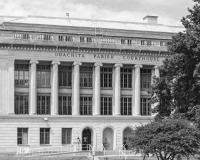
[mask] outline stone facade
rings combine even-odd
[[[25,21],[20,18],[13,20],[13,17],[2,17],[4,20],[1,25],[0,32],[0,151],[15,151],[19,147],[28,147],[33,148],[68,145],[81,145],[86,142],[96,148],[103,146],[112,149],[122,148],[128,133],[127,128],[134,130],[135,126],[147,123],[154,119],[147,107],[153,105],[148,102],[150,95],[150,89],[149,85],[152,81],[153,76],[159,77],[159,68],[162,64],[163,60],[171,55],[167,51],[167,43],[175,33],[182,30],[182,28],[165,26],[166,30],[158,29],[164,25],[149,24],[150,27],[155,28],[151,31],[146,31],[139,28],[133,29],[123,29],[115,27],[85,27],[79,20],[82,25],[70,26],[61,23],[54,25],[53,23],[64,19],[43,17],[43,21],[37,22],[41,17],[35,17],[34,20],[30,17]],[[61,77],[65,80],[60,74],[61,66],[66,66],[71,67],[69,85],[60,86]],[[59,96],[69,96],[70,101],[67,107],[71,107],[70,113],[61,114],[60,107],[64,107],[64,100],[59,99]],[[45,138],[40,136],[43,132],[40,128],[50,128],[49,132],[45,134],[47,140],[44,144],[41,139]],[[48,73],[44,69],[39,73],[38,65],[39,66],[49,66]],[[66,136],[63,128],[70,129],[67,142],[65,143]],[[49,98],[49,100],[39,100],[38,95]],[[28,69],[16,69],[20,66],[28,66]],[[81,71],[85,67],[89,67],[90,71]],[[102,23],[110,24],[115,22],[103,21]],[[42,74],[49,75],[48,79]],[[145,26],[147,24],[137,24]],[[26,100],[24,94],[28,97]],[[87,20],[88,23],[93,21]],[[104,72],[101,68],[105,68]],[[18,99],[21,95],[22,99]],[[129,104],[126,100],[130,100]],[[37,110],[41,109],[41,113]],[[85,129],[88,129],[87,134]]]

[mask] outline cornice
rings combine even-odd
[[[53,45],[47,46],[43,46],[29,45],[25,46],[27,45],[20,46],[21,44],[18,46],[14,46],[11,44],[0,44],[0,49],[5,50],[13,50],[20,51],[18,50],[35,51],[44,51],[55,52],[59,52],[66,53],[64,52],[79,53],[83,53],[100,54],[105,54],[122,55],[127,55],[132,56],[130,55],[141,56],[155,56],[166,57],[170,57],[171,55],[170,53],[161,51],[154,51],[148,50],[150,51],[144,50],[129,50],[128,52],[126,51],[121,50],[117,51],[111,51],[114,49],[109,49],[111,50],[110,52],[108,48],[107,51],[103,50],[96,51],[92,50],[95,48],[90,48],[79,50],[79,48],[77,47],[73,49],[69,47],[64,49],[57,46],[52,46]],[[52,48],[49,48],[47,47],[51,47]]]

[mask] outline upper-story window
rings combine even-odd
[[[59,66],[59,86],[68,87],[70,87],[72,83],[71,84],[72,78],[72,67],[70,66]]]
[[[110,88],[112,87],[112,68],[109,68],[101,67],[101,87]]]
[[[156,45],[156,42],[151,40],[141,40],[141,45],[146,46],[152,46]]]
[[[121,68],[121,88],[132,88],[132,69],[130,68]]]
[[[101,115],[112,115],[112,97],[101,97]]]
[[[84,66],[80,68],[80,87],[92,87],[92,77],[93,73],[92,75],[93,71],[93,68],[91,67],[86,67]]]
[[[85,97],[80,97],[80,115],[92,115],[92,97],[91,97],[83,96]]]
[[[109,38],[101,38],[101,43],[112,44],[116,44],[117,43],[117,39]]]
[[[29,34],[25,33],[15,33],[14,35],[14,39],[21,39],[25,40],[29,40],[33,37]]]
[[[150,98],[141,98],[141,104],[140,109],[141,115],[151,115],[151,107]]]
[[[149,90],[151,85],[151,69],[141,69],[141,90]]]
[[[15,64],[15,86],[28,86],[29,84],[29,65],[27,64]]]
[[[54,41],[54,36],[50,35],[48,35],[44,34],[46,35],[40,34],[38,35],[37,36],[38,41],[39,40],[50,41]]]
[[[15,114],[28,114],[29,112],[29,95],[16,93],[15,96],[15,105],[14,103]]]
[[[80,37],[80,42],[89,43],[95,43],[96,41],[97,40],[93,37]]]
[[[37,65],[37,83],[38,87],[50,87],[50,83],[51,75],[50,65]]]
[[[75,37],[73,36],[65,36],[59,35],[58,40],[61,41],[71,42],[75,42]]]
[[[61,95],[57,98],[59,98],[59,106],[58,111],[59,109],[59,115],[71,115],[72,113],[72,103],[71,96],[63,95]]]
[[[51,101],[50,96],[46,95],[38,95],[37,98],[37,114],[40,115],[45,114],[43,115],[50,114],[50,99]]]
[[[132,98],[128,97],[121,97],[121,115],[132,115]]]
[[[165,41],[160,41],[160,46],[167,46],[167,42]]]

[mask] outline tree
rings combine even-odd
[[[152,103],[159,103],[153,110],[154,113],[157,113],[156,119],[174,116],[184,117],[189,120],[200,126],[199,124],[200,120],[197,120],[198,116],[200,112],[200,0],[193,0],[195,3],[193,9],[188,9],[190,14],[182,18],[182,23],[185,28],[185,32],[181,32],[177,34],[173,37],[168,49],[172,56],[164,61],[161,70],[161,78],[155,78],[154,83],[152,87]]]
[[[156,156],[158,160],[173,160],[175,156],[180,155],[184,156],[185,157],[193,156],[198,153],[198,151],[200,144],[200,133],[198,129],[193,125],[191,125],[188,121],[181,119],[165,119],[161,121],[155,121],[148,124],[137,127],[133,135],[128,139],[127,143],[129,147],[133,148],[133,150],[137,153],[141,153],[145,156],[149,156],[151,154]]]

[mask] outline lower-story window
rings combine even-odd
[[[29,96],[27,95],[20,94],[16,94],[15,97],[14,110],[15,108],[15,114],[28,114],[29,112]]]
[[[71,96],[59,96],[59,115],[71,115],[72,113],[71,98]]]
[[[80,115],[92,115],[92,97],[80,97]]]
[[[62,144],[71,144],[72,130],[71,128],[62,128]]]
[[[101,115],[112,115],[112,97],[101,97]]]
[[[132,98],[126,97],[122,97],[121,100],[121,115],[132,115]]]
[[[17,144],[20,145],[24,145],[28,144],[28,128],[17,128]]]
[[[37,114],[50,114],[50,96],[44,95],[41,95],[37,96]]]
[[[46,144],[50,144],[50,128],[40,128],[40,144],[43,144],[41,145]]]
[[[150,98],[141,98],[141,104],[140,109],[141,115],[151,115],[151,107]]]

